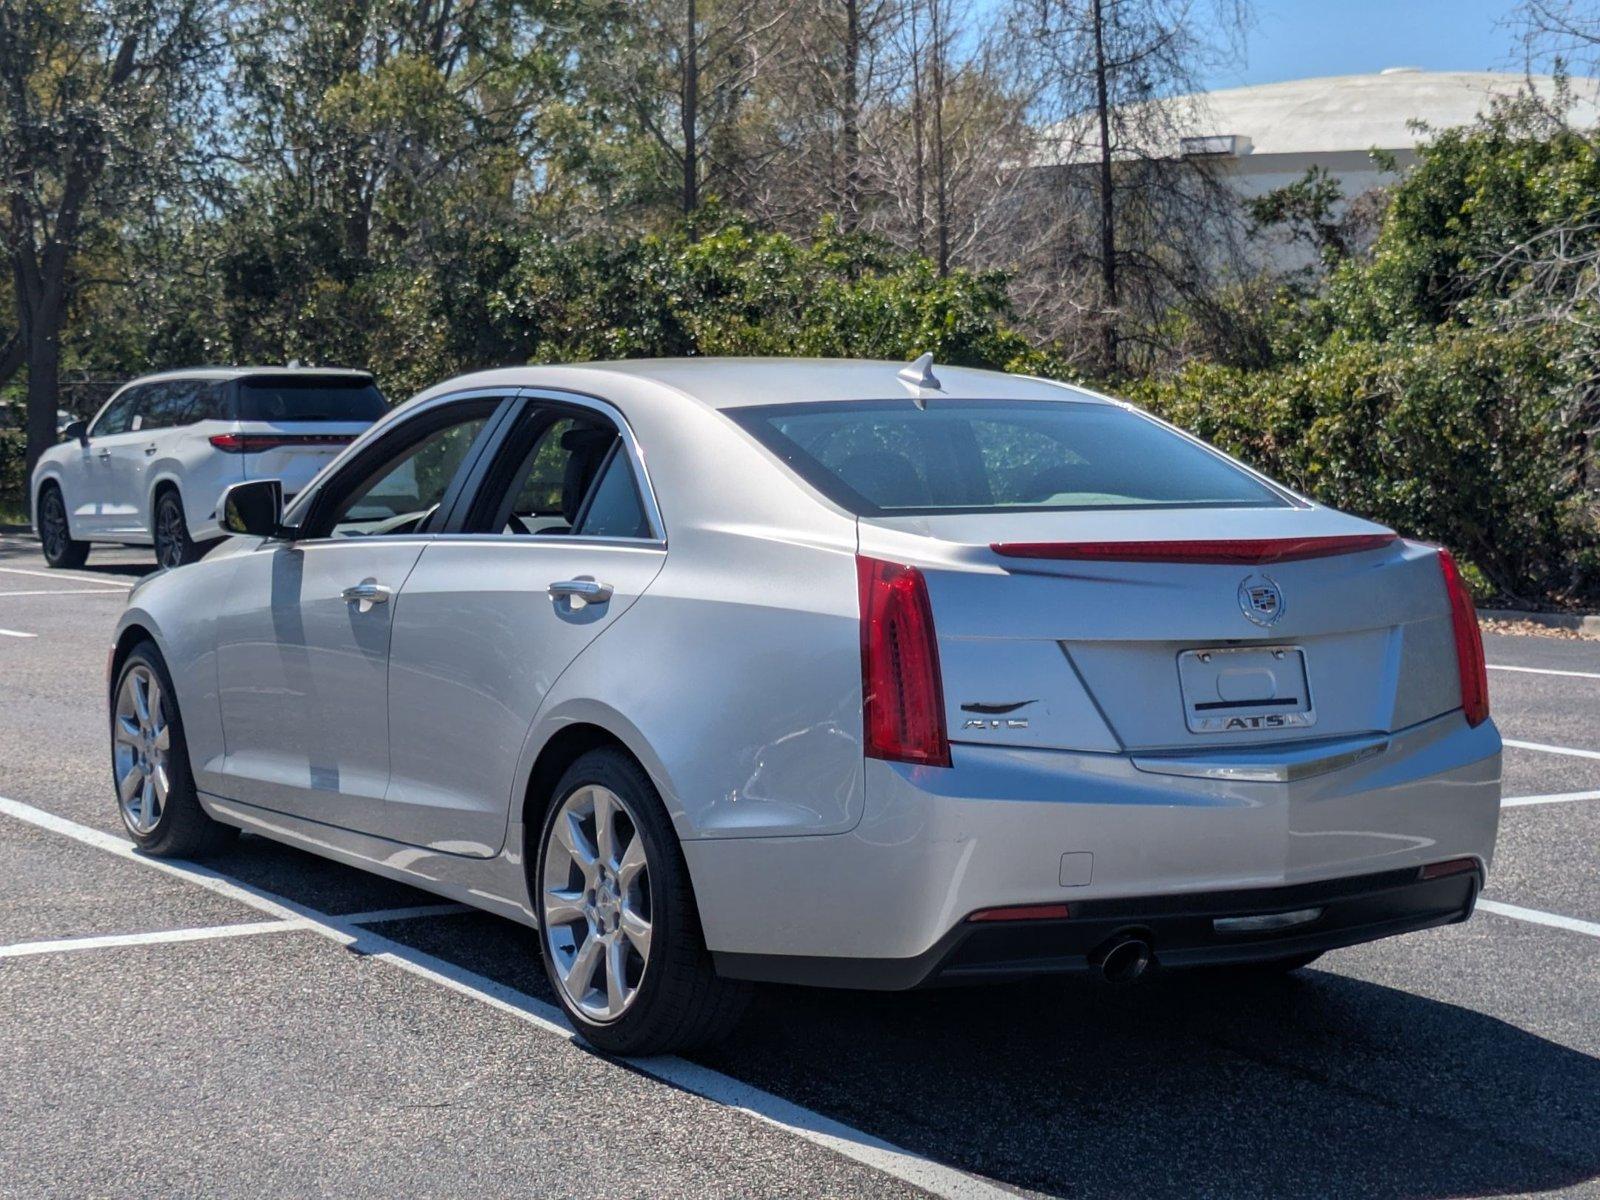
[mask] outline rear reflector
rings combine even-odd
[[[325,446],[342,446],[350,444],[355,438],[350,435],[301,434],[251,434],[225,433],[211,436],[209,440],[214,447],[227,453],[253,453],[288,447]]]
[[[1426,865],[1421,868],[1420,878],[1426,880],[1478,871],[1478,861],[1470,857],[1450,860]]]
[[[1437,552],[1450,604],[1463,710],[1470,727],[1484,722],[1490,715],[1485,655],[1475,610],[1469,591],[1450,552],[1441,548]]]
[[[1066,919],[1070,916],[1067,904],[1056,903],[1001,907],[979,910],[969,915],[968,922],[997,922]]]
[[[1030,543],[992,543],[991,550],[1005,557],[1035,559],[1251,565],[1303,560],[1349,554],[1386,547],[1398,541],[1397,534],[1387,533],[1293,538],[1117,542]]]
[[[858,555],[857,559],[860,606],[865,755],[888,760],[948,767],[950,763],[936,636],[925,580],[918,569]]]

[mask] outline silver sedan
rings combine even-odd
[[[1468,918],[1490,863],[1498,822],[1500,756],[1471,601],[1449,554],[1307,500],[1130,406],[1057,383],[931,365],[802,360],[685,360],[506,369],[457,378],[402,404],[327,466],[287,509],[270,479],[233,486],[218,511],[232,540],[205,560],[139,584],[117,628],[108,683],[116,799],[129,832],[149,853],[201,856],[244,828],[538,927],[553,992],[584,1037],[613,1053],[654,1053],[710,1041],[736,1021],[754,980],[876,988],[1080,970],[1127,982],[1165,968],[1296,969],[1328,949]]]

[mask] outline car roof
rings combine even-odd
[[[373,377],[371,371],[342,367],[324,367],[273,365],[256,366],[200,366],[176,369],[144,375],[129,381],[129,385],[189,379],[230,380],[259,375],[281,376],[342,377],[368,379]]]
[[[904,398],[914,393],[898,375],[908,367],[905,362],[817,358],[767,358],[695,357],[691,358],[645,359],[563,365],[511,367],[459,377],[423,393],[428,396],[473,387],[551,387],[571,389],[602,386],[605,378],[651,383],[713,409],[829,401]],[[1073,386],[1039,378],[935,363],[933,369],[946,396],[997,399],[1078,400],[1097,403],[1116,403],[1107,398]]]

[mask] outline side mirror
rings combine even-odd
[[[225,489],[218,507],[219,525],[227,534],[265,537],[271,537],[280,532],[283,509],[283,493],[281,481],[273,478],[236,483]]]
[[[69,422],[61,431],[63,438],[76,440],[82,446],[88,446],[87,430],[89,426],[85,420],[80,419]]]

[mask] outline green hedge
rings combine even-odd
[[[25,437],[21,430],[2,430],[0,434],[0,512],[25,510],[27,506],[25,464]]]
[[[1254,372],[1194,363],[1172,378],[1134,385],[1135,400],[1318,500],[1390,525],[1404,534],[1442,542],[1478,569],[1487,593],[1509,601],[1552,600],[1581,603],[1600,600],[1600,536],[1596,523],[1597,493],[1583,482],[1587,440],[1562,409],[1572,385],[1550,329],[1509,333],[1447,327],[1417,341],[1329,341],[1300,363]]]

